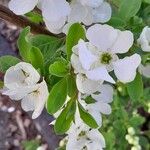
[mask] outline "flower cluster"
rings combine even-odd
[[[11,0],[9,4],[9,8],[18,15],[24,15],[32,10],[36,7],[41,10],[43,20],[50,31],[57,34],[62,32],[67,33],[66,46],[61,40],[57,43],[57,37],[55,40],[51,37],[42,35],[29,38],[23,32],[21,44],[25,43],[23,50],[27,44],[27,48],[24,55],[30,58],[26,61],[32,63],[21,62],[9,68],[5,73],[3,94],[8,96],[14,100],[21,100],[21,106],[26,111],[34,111],[32,117],[34,119],[40,115],[45,105],[48,112],[54,116],[55,120],[51,123],[54,127],[56,133],[62,134],[66,133],[65,142],[66,150],[101,150],[106,147],[105,140],[102,134],[100,133],[103,122],[103,115],[108,115],[111,113],[112,109],[110,105],[114,98],[114,91],[117,96],[123,92],[132,99],[139,99],[142,97],[143,89],[142,79],[141,75],[150,78],[150,57],[148,56],[150,51],[150,28],[145,26],[138,40],[136,41],[133,33],[127,28],[115,28],[106,24],[97,24],[100,23],[104,23],[110,20],[112,11],[110,5],[104,0],[28,0],[24,1],[18,0]],[[131,150],[140,150],[139,140],[133,128],[128,128],[128,134],[124,138],[133,146]],[[138,51],[134,51],[135,46],[140,46],[144,55],[141,55]],[[57,46],[62,42],[62,47]],[[59,55],[58,51],[64,53]],[[76,34],[78,30],[82,32]],[[119,109],[123,109],[122,108],[119,104]],[[52,44],[56,42],[56,46]],[[136,88],[138,84],[140,88]],[[39,47],[38,43],[42,44]],[[36,69],[40,70],[39,73]],[[76,31],[73,29],[79,29]],[[21,56],[23,55],[21,50]],[[145,56],[145,60],[142,56]],[[141,93],[139,92],[141,87]]]
[[[22,100],[21,103],[22,108],[26,111],[34,111],[32,115],[33,120],[34,119],[38,117],[41,113],[44,107],[46,101],[48,97],[48,90],[47,85],[44,79],[41,79],[39,73],[34,69],[32,65],[24,62],[21,62],[16,65],[11,67],[6,71],[4,79],[4,84],[5,86],[3,91],[1,92],[5,95],[7,95],[12,99],[18,101],[18,100]]]
[[[101,22],[103,23],[108,21],[111,17],[111,8],[109,4],[103,0],[95,0],[89,1],[91,0],[71,0],[71,2],[70,3],[65,0],[27,0],[23,2],[19,0],[11,0],[9,4],[9,8],[16,14],[19,15],[23,15],[29,12],[35,8],[37,6],[42,12],[43,19],[48,29],[52,32],[57,34],[62,32],[66,32],[66,28],[67,28],[72,24],[76,22],[81,22],[85,24],[86,25],[90,25],[93,23]]]
[[[125,136],[127,137],[125,137],[129,144],[133,145],[131,149],[132,150],[141,150],[141,147],[139,143],[139,137],[135,135],[135,129],[133,127],[129,127],[128,130],[128,134]]]

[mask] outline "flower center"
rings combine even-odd
[[[103,53],[100,58],[100,62],[103,64],[109,64],[112,59],[112,57],[110,53]]]

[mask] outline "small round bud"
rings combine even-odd
[[[133,127],[129,127],[128,130],[128,132],[130,135],[134,135],[135,133],[135,131]]]

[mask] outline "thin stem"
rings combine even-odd
[[[32,22],[26,18],[22,16],[18,16],[16,15],[6,7],[2,5],[0,5],[0,18],[2,18],[2,19],[11,23],[19,27],[23,28],[29,26],[31,27],[31,32],[34,34],[44,34],[56,37],[63,37],[64,35],[62,34],[56,35],[52,33],[45,29],[45,27],[43,26]]]

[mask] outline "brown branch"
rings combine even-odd
[[[23,28],[29,26],[31,27],[31,32],[34,34],[44,34],[57,37],[62,37],[62,35],[56,35],[52,33],[51,33],[47,30],[46,30],[44,26],[34,23],[30,21],[26,18],[22,16],[18,16],[16,15],[6,7],[2,5],[0,5],[0,18],[2,18],[2,19],[11,23],[19,27]]]

